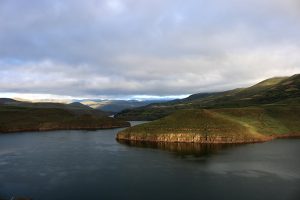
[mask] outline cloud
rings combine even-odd
[[[43,1],[31,0],[30,3],[16,0],[1,0],[0,5],[0,93],[40,93],[44,94],[89,97],[98,96],[114,97],[147,95],[152,96],[161,96],[184,95],[198,92],[217,91],[245,86],[268,77],[290,75],[300,72],[300,26],[298,22],[300,15],[300,5],[298,0],[255,0],[247,1],[229,0],[197,1],[161,0],[145,1],[123,0],[89,0],[85,1],[73,0],[47,0]]]

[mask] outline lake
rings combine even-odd
[[[31,197],[35,200],[98,199],[130,199],[135,200],[146,199],[223,199],[264,200],[268,199],[277,200],[300,200],[300,139],[284,139],[276,140],[265,143],[255,144],[222,146],[218,145],[185,145],[125,144],[115,141],[115,134],[122,129],[114,129],[112,130],[84,131],[65,131],[35,132],[7,134],[0,135],[0,199],[8,199],[14,196],[22,196]]]

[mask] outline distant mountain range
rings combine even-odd
[[[28,107],[53,108],[62,108],[74,110],[94,110],[94,108],[98,112],[102,111],[105,115],[109,115],[117,113],[127,109],[130,109],[148,105],[150,104],[157,103],[165,102],[168,100],[145,100],[141,101],[135,100],[102,100],[96,99],[74,100],[70,100],[66,101],[51,99],[34,100],[22,99],[0,98],[0,104],[5,104],[21,106]]]
[[[161,118],[171,114],[177,110],[188,109],[211,108],[219,108],[242,107],[262,105],[271,104],[284,105],[288,104],[291,105],[300,105],[300,73],[289,77],[276,77],[265,80],[257,84],[247,88],[240,88],[223,92],[207,93],[201,93],[192,95],[186,98],[162,103],[156,103],[133,109],[123,111],[115,115],[116,118],[130,120],[153,120]]]
[[[83,100],[79,102],[95,109],[99,109],[103,111],[115,113],[121,112],[122,110],[135,108],[148,105],[154,103],[158,103],[168,101],[166,100],[146,100],[142,101],[134,100]]]

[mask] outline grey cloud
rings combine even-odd
[[[109,96],[152,95],[174,95],[187,94],[205,91],[215,91],[248,85],[270,76],[287,75],[300,72],[300,26],[298,22],[300,17],[300,6],[298,0],[253,0],[249,1],[227,0],[200,1],[160,0],[146,1],[124,0],[89,0],[85,1],[73,0],[47,0],[43,1],[37,0],[24,1],[10,0],[0,0],[0,92],[45,93],[60,95],[82,96],[105,95]]]

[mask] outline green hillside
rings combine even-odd
[[[262,107],[234,108],[208,109],[203,109],[181,110],[176,112],[171,115],[161,119],[148,123],[132,127],[118,133],[117,139],[122,140],[142,141],[163,142],[183,142],[206,143],[243,143],[267,141],[276,137],[295,136],[300,136],[300,106],[291,106],[287,107],[283,106],[266,106]]]
[[[169,115],[179,110],[186,109],[218,108],[230,108],[267,105],[271,104],[274,105],[300,105],[300,74],[297,74],[290,77],[277,77],[265,80],[255,85],[248,88],[240,88],[223,92],[194,94],[184,99],[171,101],[170,102],[153,104],[135,109],[125,110],[115,115],[116,118],[130,120],[155,120]]]
[[[111,118],[104,116],[100,116],[96,113],[90,112],[74,112],[74,110],[65,109],[59,108],[45,108],[29,107],[6,105],[0,105],[0,132],[8,132],[31,131],[60,130],[71,129],[100,129],[107,128],[126,127],[131,125],[129,123],[121,120]]]
[[[0,106],[13,106],[17,107],[34,108],[51,108],[62,109],[67,110],[75,114],[88,114],[100,116],[108,116],[111,114],[110,113],[97,109],[97,110],[85,105],[78,102],[71,103],[67,104],[63,103],[43,102],[36,102],[18,101],[13,99],[5,98],[0,98]]]

